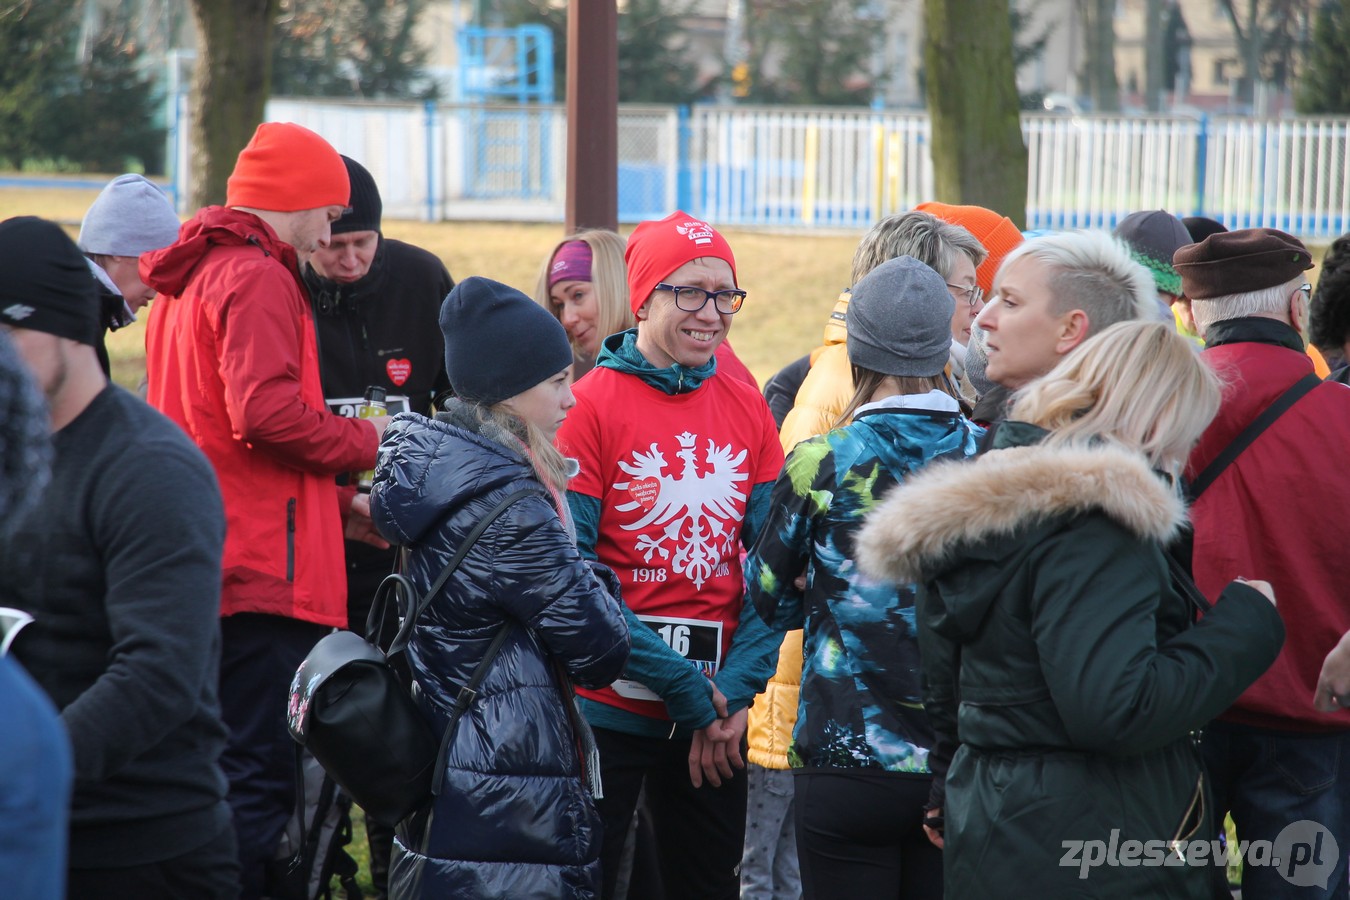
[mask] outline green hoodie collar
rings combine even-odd
[[[637,328],[610,335],[604,340],[595,365],[638,377],[651,386],[671,395],[692,392],[716,373],[716,358],[714,354],[705,365],[694,368],[685,367],[677,363],[665,368],[655,368],[636,348]]]
[[[990,449],[994,450],[1015,447],[1031,446],[1041,443],[1049,432],[1045,428],[1029,423],[1015,420],[1005,420],[997,424],[994,431]]]

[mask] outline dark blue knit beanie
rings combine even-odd
[[[450,291],[441,308],[439,322],[444,338],[447,376],[457,396],[487,406],[515,396],[555,375],[573,363],[573,352],[564,329],[553,315],[518,290],[492,280],[475,276],[461,281]]]

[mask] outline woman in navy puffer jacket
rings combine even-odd
[[[499,502],[525,486],[538,491],[512,504],[489,526],[418,622],[407,654],[423,708],[439,735],[460,686],[466,683],[504,621],[515,624],[451,739],[443,787],[425,827],[409,834],[416,816],[399,827],[388,890],[392,898],[589,898],[599,894],[601,826],[592,800],[596,769],[589,731],[573,705],[571,682],[600,687],[620,675],[629,654],[629,638],[612,573],[579,557],[570,533],[565,501],[566,463],[550,442],[571,405],[571,348],[559,323],[522,294],[498,283],[472,277],[453,289],[439,316],[447,347],[447,370],[456,393],[433,421],[410,413],[396,416],[384,436],[372,497],[373,521],[386,537],[411,548],[408,577],[425,592],[476,524]]]

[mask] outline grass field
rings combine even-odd
[[[847,286],[853,252],[862,233],[819,235],[723,230],[737,256],[739,283],[750,293],[744,307],[736,317],[730,337],[737,353],[762,383],[781,367],[819,345],[825,321],[840,290]],[[527,224],[484,222],[428,223],[385,219],[384,234],[425,248],[439,256],[457,280],[473,275],[486,276],[514,286],[531,295],[545,253],[564,235],[561,224]],[[5,188],[0,189],[0,219],[16,215],[37,215],[64,223],[75,234],[82,216],[97,194],[96,190]],[[134,389],[144,372],[144,343],[142,323],[108,336],[115,381]],[[1312,246],[1314,260],[1320,262],[1325,246]],[[1308,274],[1315,284],[1316,268]]]
[[[782,366],[818,345],[827,317],[840,290],[847,286],[852,255],[861,234],[814,236],[726,230],[726,235],[737,256],[739,282],[750,294],[729,335],[737,353],[762,382]],[[384,234],[423,247],[439,256],[457,280],[474,274],[494,278],[531,294],[546,252],[564,235],[561,224],[521,224],[470,222],[436,223],[384,220]],[[16,215],[37,215],[67,224],[74,236],[84,212],[98,194],[89,190],[0,188],[0,219]],[[116,381],[133,388],[143,373],[143,331],[140,323],[108,337]]]

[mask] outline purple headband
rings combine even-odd
[[[592,280],[591,271],[592,255],[590,246],[583,240],[564,242],[555,252],[549,274],[548,283],[550,288],[561,282],[568,281],[590,282]]]

